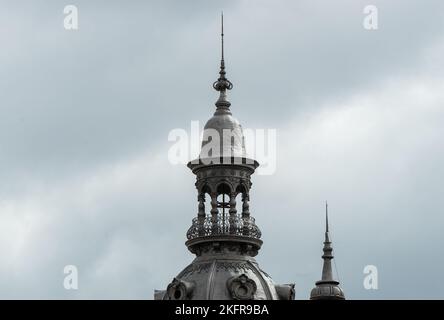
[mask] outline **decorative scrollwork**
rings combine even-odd
[[[229,90],[230,90],[233,88],[233,84],[229,80],[224,77],[222,79],[222,77],[213,83],[213,88],[218,91]]]

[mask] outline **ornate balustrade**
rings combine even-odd
[[[243,236],[258,239],[261,237],[261,232],[255,223],[255,220],[252,216],[244,217],[240,215],[231,216],[227,215],[224,218],[222,215],[218,215],[215,221],[210,215],[203,218],[196,217],[192,220],[192,224],[187,233],[187,237],[189,240],[200,237],[205,237],[225,235]]]

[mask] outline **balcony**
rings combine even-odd
[[[231,216],[218,214],[214,222],[212,216],[207,216],[204,218],[197,217],[192,220],[192,224],[187,233],[188,240],[190,240],[202,237],[216,237],[225,235],[238,236],[259,239],[261,238],[261,232],[255,223],[255,219],[249,216],[245,217],[239,215]]]

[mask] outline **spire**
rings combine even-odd
[[[339,286],[339,281],[333,280],[333,275],[331,261],[334,257],[332,253],[333,249],[331,243],[329,233],[328,210],[328,204],[326,201],[325,213],[326,217],[325,236],[322,259],[324,260],[322,272],[322,276],[321,280],[316,282],[316,286],[311,292],[310,299],[314,300],[331,299],[338,299],[342,300],[345,299],[344,294],[342,290]]]
[[[334,256],[332,254],[333,249],[331,246],[331,242],[329,236],[328,215],[328,204],[326,201],[326,225],[325,238],[323,251],[324,253],[322,257],[324,260],[324,262],[322,274],[322,280],[331,281],[333,280],[332,271],[331,260],[332,260]]]
[[[328,203],[326,200],[326,234],[327,236],[329,231],[328,216]]]
[[[325,208],[326,212],[326,227],[325,236],[325,240],[324,244],[326,243],[331,244],[329,234],[329,230],[328,213],[328,202],[326,201],[325,205],[327,206]],[[325,250],[325,245],[324,247],[324,252]],[[330,253],[331,255],[331,252]],[[333,256],[332,257],[333,259]]]
[[[231,104],[227,99],[226,90],[232,90],[233,84],[225,77],[226,73],[225,69],[224,52],[224,32],[223,15],[223,11],[221,14],[221,58],[219,76],[218,80],[213,83],[213,88],[220,92],[220,96],[216,104],[217,109],[216,113],[230,113],[229,108]]]
[[[223,21],[223,10],[221,13],[221,68],[224,67],[224,38]]]

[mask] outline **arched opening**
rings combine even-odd
[[[211,208],[211,190],[209,186],[208,185],[204,185],[201,190],[200,195],[203,201],[204,205],[204,209],[205,217],[209,216],[209,212],[208,208]]]
[[[230,204],[230,199],[231,189],[229,185],[225,183],[220,183],[217,188],[217,197],[218,217],[220,232],[223,233],[228,233],[229,227],[229,221],[228,223]]]
[[[247,191],[246,187],[242,184],[240,185],[238,185],[236,189],[236,205],[237,215],[240,217],[243,211],[243,204],[244,200],[247,195]]]

